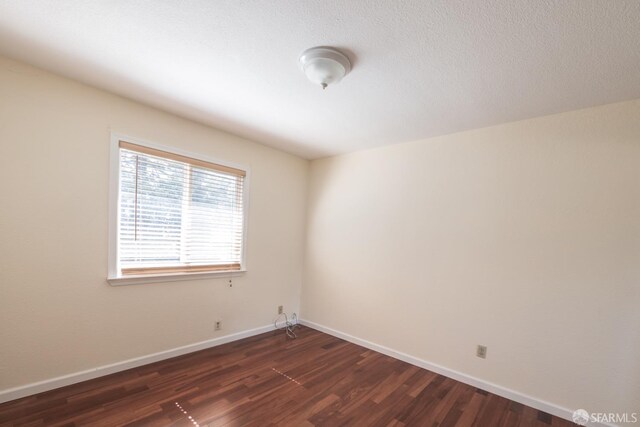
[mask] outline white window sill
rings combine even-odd
[[[235,270],[233,271],[223,271],[205,272],[183,273],[163,274],[153,275],[134,275],[110,277],[107,278],[108,283],[113,286],[167,282],[215,278],[219,278],[236,276],[245,274],[246,270]]]

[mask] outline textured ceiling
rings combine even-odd
[[[439,1],[287,0],[269,1],[221,0],[0,0],[0,51],[6,55],[307,158],[318,157],[411,140],[601,104],[640,97],[640,0],[443,0]],[[308,82],[298,67],[298,56],[305,48],[327,44],[343,49],[353,61],[354,69],[341,83],[324,91]]]

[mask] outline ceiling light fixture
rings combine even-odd
[[[321,85],[324,90],[330,84],[339,82],[351,69],[351,64],[347,56],[335,49],[330,47],[314,47],[304,51],[299,58],[300,64],[308,79],[313,83]]]

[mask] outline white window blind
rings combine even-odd
[[[118,229],[118,263],[121,275],[129,275],[240,270],[243,247],[243,187],[246,173],[241,170],[126,142],[120,140],[119,147],[120,163]]]

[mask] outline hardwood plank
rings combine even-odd
[[[300,327],[297,340],[288,340],[282,332],[276,331],[28,397],[0,405],[0,426],[129,426],[222,427],[245,426],[255,427],[284,426],[372,426],[376,427],[427,426],[451,427],[488,426],[571,426],[570,422],[439,375],[309,328]]]

